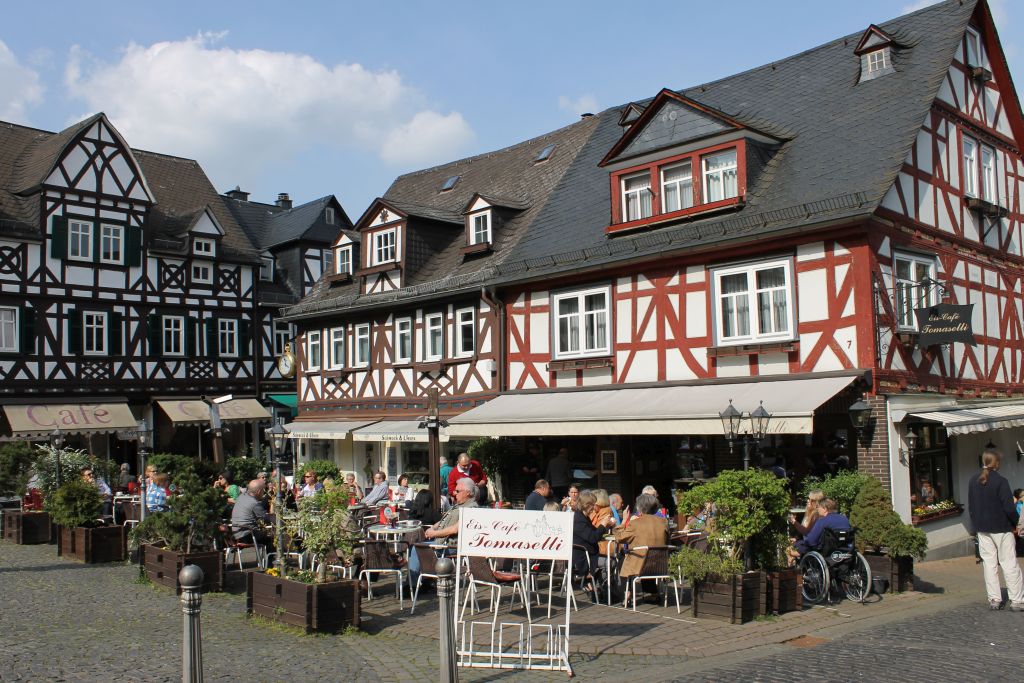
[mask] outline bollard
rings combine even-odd
[[[439,599],[440,623],[440,683],[456,683],[458,679],[456,657],[454,626],[454,609],[453,605],[454,595],[455,563],[450,558],[444,557],[436,562],[437,579],[437,591]]]
[[[203,571],[197,565],[186,565],[179,573],[178,579],[182,589],[181,601],[184,618],[182,652],[182,683],[202,683],[203,677],[200,615],[202,600]]]

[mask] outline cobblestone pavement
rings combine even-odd
[[[956,588],[939,595],[908,594],[906,599],[856,609],[872,610],[872,618],[856,619],[841,610],[824,610],[722,630],[716,624],[700,621],[703,631],[681,621],[672,626],[702,640],[693,657],[655,643],[668,653],[662,656],[575,653],[571,659],[579,680],[609,681],[643,677],[644,683],[661,681],[788,680],[880,680],[900,671],[930,672],[927,677],[948,680],[1004,680],[1020,669],[1024,656],[1010,649],[1024,634],[1024,614],[988,611],[970,588]],[[168,590],[135,582],[136,568],[124,565],[89,566],[57,558],[54,546],[20,546],[0,542],[0,681],[127,681],[143,683],[180,680],[181,611],[177,598]],[[204,596],[202,619],[206,681],[260,682],[436,680],[438,652],[434,599],[422,603],[434,617],[434,633],[417,634],[428,627],[417,606],[417,626],[406,631],[387,609],[386,586],[365,610],[372,617],[366,626],[371,635],[306,636],[272,625],[246,620],[244,596],[217,593]],[[973,586],[974,593],[981,594],[980,570],[966,564],[929,563],[940,569],[930,580],[940,585]],[[461,669],[461,681],[552,681],[565,674]],[[581,640],[586,633],[584,613],[601,614],[613,632],[636,618],[622,610],[580,610],[577,631]],[[778,638],[797,638],[781,645]]]

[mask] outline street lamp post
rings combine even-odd
[[[51,434],[51,442],[55,450],[55,484],[58,489],[61,485],[61,453],[65,440],[62,430],[58,426]]]
[[[276,468],[277,478],[277,484],[275,498],[275,516],[276,558],[280,576],[284,577],[285,564],[283,518],[284,503],[283,494],[283,475],[282,470],[285,442],[288,432],[279,422],[275,422],[266,432],[271,448],[271,465]]]
[[[146,498],[147,494],[146,477],[146,459],[150,451],[152,433],[145,418],[138,421],[137,430],[139,465],[140,487],[140,499],[139,522],[143,521],[146,516]]]
[[[767,433],[769,424],[772,417],[763,406],[763,402],[753,411],[746,415],[746,419],[749,423],[749,429],[744,429],[744,414],[733,406],[731,398],[728,407],[719,413],[723,426],[723,433],[729,444],[731,453],[736,440],[741,442],[743,449],[743,460],[744,470],[749,470],[751,448],[763,439]]]

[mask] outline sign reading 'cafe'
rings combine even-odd
[[[919,331],[918,345],[922,348],[927,348],[932,346],[958,342],[976,346],[971,323],[972,318],[973,304],[960,305],[944,304],[929,307],[914,309]]]

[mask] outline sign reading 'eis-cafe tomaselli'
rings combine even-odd
[[[971,322],[972,318],[973,304],[959,305],[943,304],[915,309],[914,312],[917,319],[919,332],[918,344],[922,349],[937,345],[959,342],[976,346]]]

